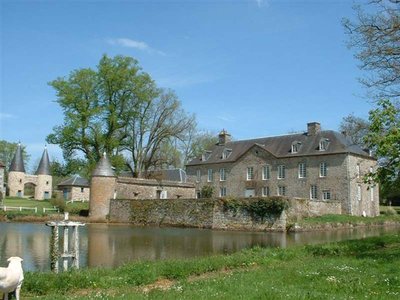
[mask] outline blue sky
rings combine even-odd
[[[235,1],[14,1],[1,0],[1,89],[0,138],[12,142],[20,141],[27,146],[33,165],[40,157],[47,137],[53,127],[62,123],[63,115],[55,100],[55,93],[47,83],[78,68],[95,67],[103,53],[112,56],[119,54],[136,57],[145,72],[149,73],[160,86],[171,88],[176,92],[186,111],[195,113],[201,129],[217,132],[225,128],[237,139],[276,135],[305,130],[307,121],[319,121],[324,129],[337,129],[343,117],[351,113],[367,118],[372,105],[364,96],[364,92],[357,80],[361,75],[352,51],[346,48],[346,36],[340,21],[344,17],[354,18],[353,1],[265,1],[259,0]],[[61,158],[61,150],[51,144],[48,151],[51,157]]]

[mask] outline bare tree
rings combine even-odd
[[[181,105],[175,94],[171,91],[166,91],[159,88],[157,96],[140,103],[137,109],[137,115],[131,118],[127,127],[128,137],[126,148],[130,153],[133,164],[134,175],[141,178],[143,173],[152,168],[155,168],[167,164],[166,155],[161,151],[166,150],[166,145],[171,146],[172,139],[183,140],[187,131],[194,125],[194,117],[187,114],[181,107]]]
[[[361,62],[360,69],[369,73],[366,76],[360,79],[360,82],[367,87],[370,94],[376,98],[388,98],[396,101],[400,95],[400,0],[375,0],[369,2],[369,6],[365,9],[360,6],[356,6],[357,20],[354,22],[348,19],[344,19],[343,23],[346,32],[350,38],[348,46],[356,50],[355,57]]]
[[[343,118],[342,122],[340,123],[339,130],[353,142],[353,144],[358,145],[363,148],[366,148],[365,138],[368,133],[369,129],[369,124],[368,120],[363,119],[354,115],[355,114],[351,114]]]

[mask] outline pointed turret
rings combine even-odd
[[[9,172],[21,172],[25,173],[25,171],[22,153],[22,148],[20,143],[19,143],[16,151],[12,161],[10,165]]]
[[[92,177],[100,176],[101,177],[115,177],[115,174],[112,168],[112,166],[105,152],[104,152],[102,157],[96,166],[92,174]]]
[[[50,175],[50,163],[48,154],[46,145],[39,164],[39,165],[35,174],[38,175]]]

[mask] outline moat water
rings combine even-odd
[[[319,232],[283,233],[245,232],[220,231],[204,229],[182,228],[145,228],[126,225],[88,224],[80,229],[80,267],[101,267],[113,268],[128,262],[138,260],[157,260],[173,258],[185,258],[232,253],[240,250],[258,245],[264,247],[289,247],[295,245],[311,244],[362,238],[372,236],[377,236],[387,233],[400,233],[400,227],[384,227],[362,228]],[[8,256],[19,256],[24,259],[23,266],[26,271],[45,271],[50,270],[50,251],[51,229],[43,224],[21,223],[0,223],[0,266],[6,266]]]

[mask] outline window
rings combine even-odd
[[[285,166],[283,165],[278,165],[278,177],[276,178],[280,179],[284,179],[285,177]]]
[[[196,182],[200,182],[201,178],[201,171],[199,168],[196,172]]]
[[[357,185],[357,193],[356,197],[358,201],[361,201],[362,197],[361,192],[361,185]]]
[[[232,149],[224,149],[223,153],[222,154],[222,159],[227,159],[230,155],[232,153]]]
[[[265,180],[269,180],[270,178],[270,167],[269,165],[265,165],[264,167],[263,165],[262,179]]]
[[[262,186],[262,196],[267,197],[270,195],[270,191],[268,186],[264,186],[263,188]]]
[[[296,141],[292,143],[291,149],[291,153],[298,153],[300,149],[301,145],[301,142]]]
[[[320,177],[326,177],[327,175],[327,166],[326,162],[322,162],[321,164],[320,162]]]
[[[356,178],[360,178],[360,164],[357,164],[356,167]]]
[[[372,203],[374,200],[374,186],[371,186],[370,189],[370,197]]]
[[[321,138],[319,144],[319,151],[326,151],[328,149],[329,143],[329,139],[325,138]]]
[[[254,178],[254,171],[253,167],[248,167],[247,170],[247,180],[253,180]]]
[[[202,156],[202,161],[207,161],[210,157],[212,152],[210,151],[205,151]]]
[[[311,185],[310,190],[310,199],[314,199],[312,200],[318,199],[317,190],[317,186],[315,185]]]
[[[225,181],[226,179],[226,173],[224,168],[221,168],[220,171],[220,181]]]
[[[199,199],[201,198],[201,191],[197,191],[196,194],[196,198]]]
[[[207,180],[208,182],[212,182],[213,180],[213,170],[212,169],[208,169],[208,176]]]
[[[49,181],[46,181],[46,185],[49,185]]]
[[[330,190],[323,190],[323,200],[330,200],[331,198],[331,194]]]
[[[301,178],[305,178],[306,176],[306,164],[304,163],[299,163],[298,168],[298,177]]]
[[[85,188],[81,187],[81,193],[84,193],[84,189]]]
[[[221,187],[220,189],[219,196],[221,197],[225,197],[226,195],[226,187]]]
[[[278,186],[278,190],[277,193],[278,191],[278,196],[285,196],[286,194],[286,187],[284,186]]]

